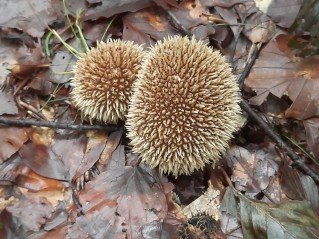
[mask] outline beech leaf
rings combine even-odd
[[[256,96],[251,98],[250,101],[252,104],[259,105],[265,101],[270,93],[280,98],[284,95],[287,95],[293,102],[289,109],[285,112],[287,117],[293,117],[297,119],[305,119],[310,117],[319,115],[319,106],[318,102],[319,98],[319,72],[317,66],[318,56],[309,57],[305,59],[294,56],[287,46],[290,37],[283,35],[279,35],[276,39],[269,42],[267,46],[263,49],[250,74],[245,81],[245,85],[253,89],[257,94]]]

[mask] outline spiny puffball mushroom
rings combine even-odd
[[[190,175],[194,170],[201,169],[208,163],[213,163],[217,161],[227,148],[233,132],[239,129],[241,111],[239,105],[240,99],[239,88],[229,66],[219,51],[214,50],[203,43],[194,39],[190,40],[186,37],[174,36],[159,42],[151,49],[144,59],[136,81],[132,86],[133,92],[130,101],[126,124],[133,151],[140,154],[143,162],[153,168],[158,166],[162,173],[170,173],[176,177],[183,174]]]
[[[91,119],[95,119],[105,123],[112,123],[116,124],[119,120],[124,120],[127,113],[128,103],[131,92],[131,87],[136,78],[144,53],[142,47],[130,41],[112,40],[105,42],[99,42],[96,47],[87,52],[82,54],[78,60],[73,70],[74,76],[71,82],[73,88],[71,92],[71,97],[76,107],[83,112],[83,114]]]

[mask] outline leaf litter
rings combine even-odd
[[[140,162],[140,158],[130,150],[122,131],[111,133],[92,131],[83,132],[72,130],[32,127],[31,129],[0,126],[0,238],[195,238],[258,238],[318,238],[318,187],[310,177],[296,170],[282,151],[267,139],[261,129],[249,120],[236,136],[235,145],[231,146],[215,170],[209,165],[202,171],[175,179],[158,173],[156,169],[152,170]],[[71,24],[76,21],[77,16],[89,46],[95,46],[97,40],[115,38],[134,41],[147,47],[168,36],[180,34],[179,28],[169,16],[175,16],[178,22],[198,38],[220,50],[233,65],[235,75],[240,75],[246,62],[251,43],[265,42],[246,82],[242,94],[263,113],[269,124],[299,144],[291,146],[318,173],[319,169],[308,157],[318,158],[318,80],[316,67],[317,55],[303,59],[296,48],[290,48],[293,35],[278,29],[288,29],[295,20],[299,22],[298,10],[303,9],[301,1],[293,1],[288,5],[283,1],[262,1],[263,5],[256,5],[253,0],[219,1],[196,0],[116,1],[65,1],[66,10],[60,1],[46,1],[40,6],[30,1],[4,1],[0,9],[7,14],[0,14],[0,84],[6,87],[0,93],[0,117],[54,120],[61,123],[83,123],[82,119],[68,98],[70,72],[76,59],[67,51],[55,37],[48,38],[49,28],[56,29],[63,39],[76,49],[80,49],[64,15],[69,16]],[[47,39],[50,56],[44,54]],[[306,26],[301,39],[307,42]],[[94,167],[98,170],[99,175],[91,173]],[[78,184],[82,190],[77,192]]]

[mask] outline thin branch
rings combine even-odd
[[[9,126],[24,127],[36,126],[41,127],[45,127],[59,129],[68,129],[81,131],[86,130],[103,130],[109,132],[117,131],[120,130],[124,130],[124,127],[113,125],[84,125],[80,124],[62,123],[47,121],[39,121],[23,119],[13,119],[2,117],[0,117],[0,124],[4,124]]]
[[[253,65],[259,54],[260,49],[262,45],[262,43],[255,44],[254,42],[251,47],[248,58],[245,64],[244,69],[238,80],[238,81],[240,88],[242,88],[244,83],[245,78],[247,77]]]
[[[187,28],[182,25],[176,17],[170,10],[166,10],[168,17],[169,21],[172,23],[173,27],[177,28],[182,34],[187,36],[190,37],[192,36],[192,34]]]
[[[315,183],[319,185],[319,176],[315,171],[308,167],[305,163],[281,138],[278,133],[265,122],[252,108],[247,102],[243,100],[240,104],[241,108],[262,128],[269,137],[275,141],[278,146],[282,148],[291,159],[296,167],[297,168],[304,173],[310,176],[315,182]]]

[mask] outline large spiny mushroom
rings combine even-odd
[[[109,40],[110,41],[98,43],[96,48],[93,48],[89,51],[81,55],[74,68],[74,76],[71,82],[72,88],[71,97],[76,107],[83,112],[83,114],[91,119],[95,119],[105,123],[116,123],[120,120],[124,120],[127,113],[128,103],[131,92],[131,87],[133,82],[136,78],[137,73],[140,68],[140,64],[144,55],[142,47],[129,41]]]
[[[229,66],[219,51],[214,50],[203,43],[194,39],[190,40],[185,37],[176,36],[167,38],[153,46],[144,59],[136,81],[133,85],[133,91],[129,106],[126,125],[133,150],[141,155],[143,161],[151,167],[158,167],[162,173],[170,173],[176,176],[183,174],[189,175],[195,170],[203,168],[208,163],[216,162],[227,148],[233,132],[239,128],[240,120],[240,108],[238,104],[240,101],[239,88]]]

